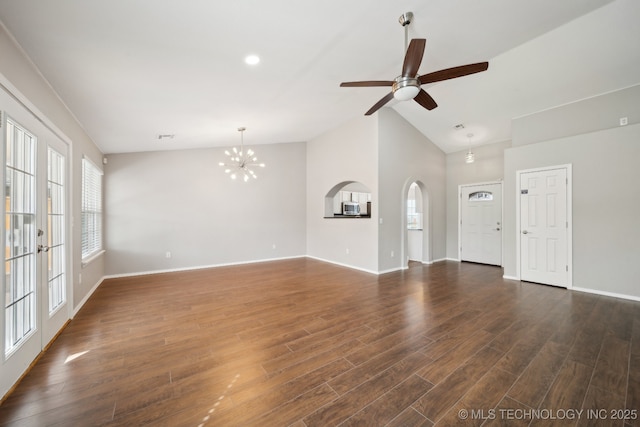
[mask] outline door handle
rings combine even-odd
[[[524,235],[531,233],[526,230],[524,230],[523,229],[522,234],[526,234]]]
[[[498,231],[502,230],[498,227],[494,229],[497,231]]]
[[[37,248],[37,251],[38,253],[43,252],[48,252],[50,248],[50,247],[40,244],[39,244]]]

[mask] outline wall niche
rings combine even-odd
[[[345,181],[335,185],[329,190],[325,196],[324,211],[324,218],[371,218],[371,192],[367,186],[357,181]]]

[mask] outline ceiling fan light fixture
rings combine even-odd
[[[405,101],[410,100],[416,97],[419,92],[420,88],[412,86],[405,86],[398,89],[394,92],[394,98],[400,101]]]
[[[394,80],[392,87],[393,95],[394,98],[400,101],[405,101],[410,100],[416,97],[420,90],[420,85],[417,78],[407,77],[400,76]]]

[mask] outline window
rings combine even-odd
[[[477,191],[479,192],[474,192],[470,194],[469,193],[468,200],[471,201],[492,201],[493,199],[493,195],[491,192],[485,191]]]
[[[102,250],[102,172],[95,165],[85,158],[82,161],[82,235],[81,239],[82,253],[83,260],[95,255]]]
[[[412,183],[409,189],[407,203],[407,229],[416,229],[421,230],[423,226],[422,221],[422,213],[418,211],[418,204],[415,197],[420,197],[418,190],[418,187],[416,183]]]
[[[47,245],[49,249],[47,255],[48,272],[47,276],[49,296],[49,315],[53,315],[56,310],[66,302],[65,233],[65,156],[48,146],[47,201]]]
[[[416,199],[407,199],[407,229],[422,229],[422,213],[416,212]]]
[[[5,151],[5,231],[6,235],[4,280],[5,286],[5,355],[8,355],[19,347],[36,329],[36,208],[36,189],[35,185],[36,163],[36,137],[8,118]]]

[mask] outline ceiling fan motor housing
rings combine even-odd
[[[410,77],[398,76],[394,81],[392,88],[393,94],[395,99],[402,101],[413,99],[419,93],[420,87],[420,83],[416,77]]]

